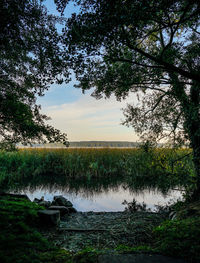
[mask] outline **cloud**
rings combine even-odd
[[[133,129],[125,127],[120,124],[123,118],[123,113],[121,109],[126,107],[126,104],[133,102],[134,98],[133,96],[121,102],[117,101],[114,96],[108,99],[103,99],[97,100],[88,94],[83,95],[76,101],[54,106],[45,107],[42,111],[52,118],[51,123],[53,126],[68,134],[69,141],[84,140],[121,140],[134,141],[137,139],[135,133],[134,135]]]

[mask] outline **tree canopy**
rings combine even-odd
[[[133,125],[136,130],[140,133],[147,130],[160,131],[156,134],[164,133],[167,127],[167,134],[169,137],[169,130],[175,131],[183,121],[180,112],[180,95],[178,100],[174,88],[177,81],[183,86],[182,91],[187,96],[192,84],[200,82],[198,57],[199,53],[199,34],[198,30],[200,9],[197,1],[123,1],[76,1],[82,6],[82,12],[78,15],[73,15],[67,22],[65,34],[65,43],[67,43],[69,55],[71,53],[71,65],[76,73],[77,78],[80,82],[78,86],[85,90],[95,87],[93,94],[98,98],[104,95],[109,97],[113,92],[118,99],[125,98],[131,92],[136,92],[141,91],[140,95],[144,98],[139,104],[139,108],[129,106],[125,112],[126,116],[126,123]],[[150,122],[150,117],[154,112],[162,118],[162,123],[158,117],[156,123]],[[168,109],[162,112],[165,103],[168,103]],[[142,114],[146,120],[144,125]],[[144,109],[147,109],[146,114],[144,114]],[[179,86],[178,90],[182,90]]]
[[[199,26],[200,12],[200,2],[192,0],[139,0],[116,0],[112,1],[102,0],[79,0],[75,1],[80,6],[80,14],[73,14],[67,21],[63,37],[63,41],[66,46],[69,57],[70,66],[75,71],[79,86],[84,91],[94,87],[93,97],[100,98],[104,96],[108,97],[113,93],[119,100],[127,97],[131,91],[137,93],[138,101],[137,105],[129,105],[125,112],[125,124],[133,126],[136,132],[145,137],[160,139],[167,137],[175,143],[189,142],[193,150],[195,167],[198,176],[197,183],[200,192],[200,82],[200,61],[199,57],[200,43],[200,30]],[[67,0],[56,1],[60,10],[64,9]]]
[[[20,142],[24,143],[36,141],[51,141],[49,142],[59,141],[67,144],[67,137],[58,130],[45,123],[50,118],[40,113],[40,107],[37,103],[37,97],[43,95],[45,90],[54,82],[61,83],[63,78],[68,79],[66,63],[64,63],[62,48],[59,35],[56,28],[56,22],[62,22],[55,17],[47,14],[46,8],[42,5],[41,1],[29,0],[0,0],[0,15],[1,19],[0,28],[0,135],[1,145]]]

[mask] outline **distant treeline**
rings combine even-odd
[[[142,143],[140,142],[119,141],[118,141],[72,141],[74,142],[69,142],[69,147],[74,148],[116,148],[136,148],[140,147]],[[21,144],[18,144],[17,147],[24,148],[28,147],[41,148],[65,148],[67,147],[60,143],[49,143],[45,144],[34,144],[25,146]],[[162,144],[158,144],[157,147],[161,147],[164,145]]]
[[[70,147],[115,147],[113,148],[122,147],[138,147],[139,144],[135,142],[121,141],[76,141],[74,142],[70,142],[69,148]]]

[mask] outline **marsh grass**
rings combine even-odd
[[[175,150],[169,149],[156,149],[146,152],[141,149],[116,149],[103,148],[97,149],[93,148],[67,149],[33,149],[21,149],[16,152],[0,152],[0,187],[11,184],[20,180],[29,180],[41,176],[51,179],[56,177],[72,179],[79,179],[83,178],[88,181],[97,178],[120,177],[130,184],[140,183],[143,184],[151,183],[167,185],[179,185],[187,186],[194,178],[194,170],[192,162],[192,158],[189,154],[190,150],[186,149]]]

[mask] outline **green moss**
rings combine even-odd
[[[159,226],[154,229],[154,233],[156,240],[156,247],[159,251],[163,253],[171,256],[182,257],[186,258],[190,262],[199,262],[200,260],[200,218],[195,216],[194,218],[190,218],[179,220],[170,220],[164,222]]]
[[[189,262],[200,262],[200,220],[199,213],[200,203],[196,202],[190,203],[186,201],[179,202],[175,203],[177,204],[172,205],[172,209],[176,211],[176,212],[179,217],[175,220],[168,220],[163,222],[158,226],[153,228],[151,239],[151,243],[142,244],[138,246],[131,247],[122,245],[119,246],[115,249],[120,253],[157,253],[166,255],[174,257],[183,258]]]
[[[71,258],[70,253],[59,249],[55,247],[46,240],[39,232],[37,228],[37,210],[43,208],[25,199],[19,198],[14,198],[9,196],[5,196],[0,198],[0,254],[1,262],[8,263],[22,263],[26,262],[35,263],[43,263],[41,262],[50,263],[69,263]]]
[[[1,196],[0,199],[0,256],[1,262],[8,263],[87,263],[93,263],[97,262],[98,252],[96,250],[89,248],[83,250],[74,255],[70,252],[56,247],[42,236],[39,231],[37,227],[37,211],[44,208],[25,199],[12,197],[8,196]]]

